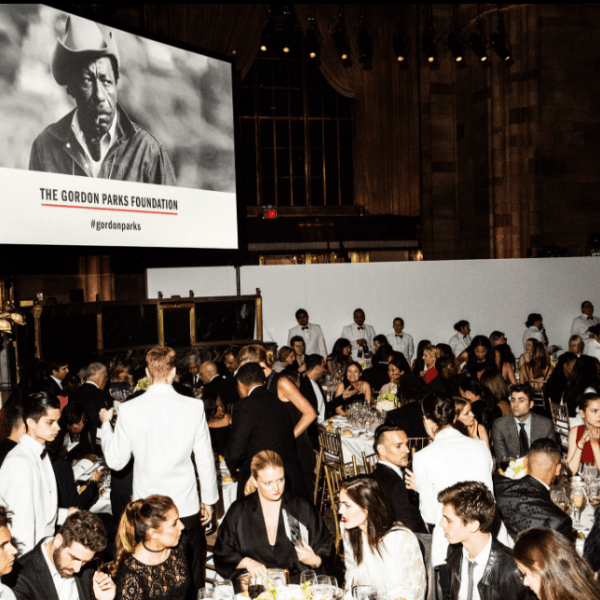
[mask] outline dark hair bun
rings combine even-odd
[[[440,428],[453,424],[455,417],[455,409],[453,401],[448,397],[442,394],[428,393],[423,399],[422,404],[424,417],[432,421]]]

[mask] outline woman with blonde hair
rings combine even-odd
[[[276,452],[266,450],[256,454],[251,461],[251,481],[257,491],[235,501],[228,510],[218,530],[214,551],[214,562],[217,573],[224,578],[232,580],[246,571],[254,575],[266,576],[267,568],[288,568],[291,582],[298,583],[302,571],[308,569],[324,572],[323,563],[330,559],[333,549],[333,540],[319,512],[309,500],[285,489],[285,473],[282,459]]]
[[[600,598],[600,587],[595,574],[587,562],[577,552],[574,544],[561,534],[545,527],[527,529],[519,534],[511,555],[524,577],[524,584],[532,590],[539,600],[576,600]]]
[[[128,504],[121,518],[116,543],[116,557],[109,567],[109,573],[117,583],[116,600],[138,600],[142,598],[151,598],[155,600],[184,600],[191,582],[191,574],[184,551],[179,542],[184,527],[179,518],[179,513],[171,497],[159,495],[153,495],[143,499],[137,500]]]

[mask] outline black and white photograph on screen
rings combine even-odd
[[[18,5],[0,4],[0,78],[0,120],[5,142],[0,151],[0,167],[25,169],[69,175],[175,186],[221,192],[235,192],[235,178],[231,67],[229,63],[105,26],[43,5]]]

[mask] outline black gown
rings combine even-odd
[[[300,572],[310,568],[299,561],[295,548],[287,536],[284,523],[283,510],[294,517],[304,528],[303,539],[323,561],[317,573],[325,573],[332,557],[334,545],[333,540],[319,512],[309,500],[286,490],[283,494],[275,547],[269,544],[265,522],[258,493],[256,492],[234,502],[229,509],[219,527],[214,550],[214,562],[217,573],[224,578],[234,580],[245,571],[236,568],[243,558],[249,557],[263,564],[268,568],[284,568],[289,570],[291,583],[299,583]]]
[[[231,424],[223,427],[209,427],[209,432],[211,440],[213,451],[220,455],[224,455],[225,451],[230,435],[231,429]]]

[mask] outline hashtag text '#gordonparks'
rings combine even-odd
[[[105,230],[130,231],[141,231],[141,223],[132,222],[124,223],[126,222],[104,221],[98,221],[92,220],[91,222],[92,228],[96,228],[97,231]]]

